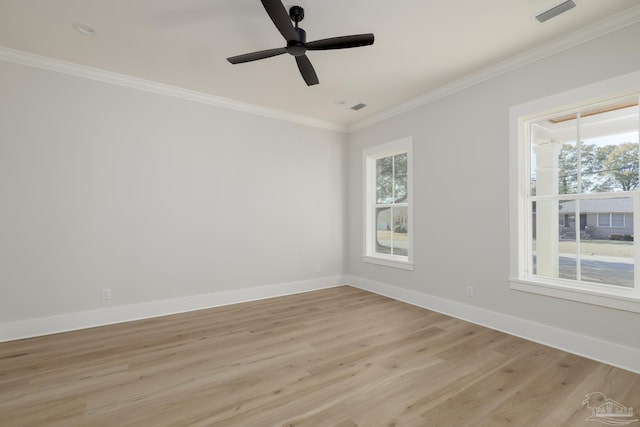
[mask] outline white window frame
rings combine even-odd
[[[619,286],[601,285],[539,276],[527,273],[529,250],[528,235],[531,225],[527,215],[527,193],[530,186],[530,146],[525,140],[528,135],[528,123],[543,117],[575,110],[582,106],[633,95],[640,93],[640,70],[631,73],[515,106],[510,108],[510,206],[510,237],[509,284],[511,289],[639,313],[640,309],[640,239],[634,240],[635,266],[635,284],[633,288],[623,288]],[[637,192],[633,192],[634,213],[640,213],[640,197]],[[633,214],[634,230],[640,229],[640,214]]]
[[[412,137],[406,137],[401,139],[370,148],[363,151],[364,191],[364,223],[363,261],[370,263],[391,267],[409,270],[414,270],[413,257],[413,201],[414,188],[413,184]],[[376,197],[376,160],[382,158],[403,153],[407,153],[407,182],[408,192],[406,201],[401,204],[407,208],[407,232],[408,243],[407,256],[380,253],[376,251],[376,225],[375,221]]]

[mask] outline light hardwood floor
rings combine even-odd
[[[0,426],[254,426],[596,426],[605,424],[584,421],[591,413],[582,403],[587,393],[600,392],[621,404],[640,409],[640,375],[350,287],[341,287],[320,291],[0,344]]]

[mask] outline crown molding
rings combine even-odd
[[[0,60],[19,64],[116,85],[191,101],[213,106],[252,114],[278,120],[290,122],[337,132],[347,132],[346,126],[334,123],[263,107],[255,105],[174,86],[91,67],[27,52],[0,46]]]
[[[380,113],[348,126],[285,112],[178,87],[56,59],[0,46],[0,60],[11,62],[117,85],[192,101],[218,107],[327,130],[346,133],[361,129],[412,110],[429,103],[545,58],[636,23],[640,21],[640,6],[636,6],[551,42],[505,60],[472,74],[411,99]]]
[[[634,24],[640,21],[640,6],[636,6],[567,35],[556,40],[497,63],[478,72],[471,74],[453,82],[411,99],[383,112],[355,123],[346,129],[350,132],[364,128],[414,109],[493,78],[512,71],[560,52]]]

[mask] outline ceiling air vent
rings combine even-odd
[[[351,107],[351,109],[356,111],[361,109],[367,106],[365,105],[367,104],[360,103]]]
[[[534,17],[541,23],[542,23],[563,13],[577,6],[574,0],[568,0],[559,4],[554,7],[543,12]]]

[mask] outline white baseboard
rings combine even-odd
[[[172,299],[155,301],[59,315],[10,322],[0,323],[0,342],[51,334],[56,333],[161,316],[227,305],[299,293],[339,286],[344,282],[340,276],[331,276],[321,278],[211,293]]]
[[[640,374],[640,349],[629,347],[576,333],[493,311],[414,291],[356,276],[345,276],[345,282],[351,286],[389,297],[404,302],[487,327],[545,345]]]
[[[233,290],[108,308],[39,318],[0,323],[0,342],[143,319],[282,296],[334,287],[345,284],[467,321],[565,351],[635,372],[640,374],[640,349],[624,346],[516,317],[375,281],[355,276],[330,276],[322,278]]]

